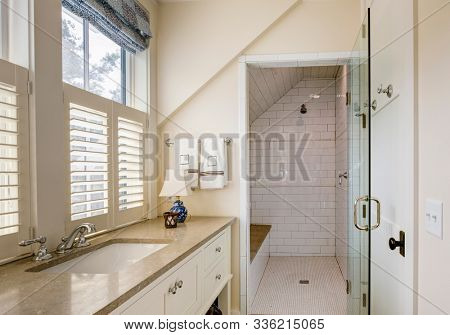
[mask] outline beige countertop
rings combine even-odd
[[[90,240],[92,246],[78,249],[68,255],[58,256],[53,252],[54,258],[48,261],[40,262],[34,261],[30,258],[0,266],[0,314],[108,314],[201,246],[208,240],[233,223],[236,219],[232,217],[192,217],[189,222],[175,229],[165,229],[163,218],[159,218],[130,226],[98,236]],[[111,242],[130,241],[136,242],[140,240],[169,243],[166,247],[146,257],[118,273],[106,274],[86,274],[62,273],[30,272],[29,269],[39,265],[39,269],[67,260]]]

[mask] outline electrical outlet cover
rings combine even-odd
[[[425,222],[426,230],[431,234],[443,240],[443,202],[434,200],[428,199],[426,200],[425,215]]]

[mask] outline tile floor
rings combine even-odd
[[[315,315],[319,314],[330,315],[346,315],[347,299],[345,282],[335,257],[270,257],[251,309],[251,314],[294,315]],[[300,280],[308,280],[310,284],[301,284]]]

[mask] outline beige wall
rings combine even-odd
[[[449,217],[450,209],[450,176],[448,146],[450,142],[450,133],[447,128],[450,121],[449,105],[447,98],[450,79],[450,45],[448,41],[450,30],[450,6],[446,0],[418,0],[418,11],[420,24],[418,30],[418,82],[419,154],[419,251],[418,274],[419,286],[418,313],[423,314],[450,313],[450,265],[448,257],[450,253],[450,221]],[[444,216],[443,241],[426,232],[424,225],[424,213],[425,201],[429,198],[444,201]],[[445,4],[446,6],[431,16],[430,15]]]
[[[360,19],[359,0],[318,0],[314,1],[303,1],[300,5],[296,6],[280,20],[275,24],[246,50],[242,50],[242,54],[267,53],[265,54],[341,51],[351,50],[358,30]],[[238,133],[239,129],[238,118],[238,61],[236,57],[206,85],[163,124],[158,130],[162,139],[165,133],[173,138],[178,133],[187,131],[195,136],[206,132],[219,133]],[[239,142],[235,140],[232,146],[231,159],[232,179],[230,183],[224,190],[212,191],[197,191],[191,196],[184,199],[192,215],[226,215],[239,216],[241,203],[239,197]],[[233,248],[233,298],[232,307],[235,311],[239,309],[239,226],[235,225],[232,232]],[[176,81],[158,87],[159,91],[158,95],[161,99],[162,94],[175,94],[180,88],[180,83]],[[159,54],[159,67],[165,68],[165,59]],[[165,165],[161,163],[161,179],[165,169],[169,167],[170,163]],[[196,47],[201,50],[209,45],[206,39],[204,44]],[[179,53],[172,56],[183,59],[184,55]],[[214,41],[217,36],[211,35],[208,40]],[[161,207],[161,211],[168,208],[168,203]],[[166,149],[166,145],[161,145],[161,152]],[[168,159],[161,156],[161,162]],[[162,15],[159,20],[164,20]],[[204,30],[209,29],[204,25]]]
[[[158,68],[158,109],[162,116],[170,115],[204,85],[221,69],[235,57],[289,8],[300,0],[209,0],[207,1],[192,1],[173,3],[161,3],[160,9],[158,57],[164,61],[160,62]],[[160,117],[159,122],[163,121],[165,117]],[[172,89],[176,84],[176,90]]]

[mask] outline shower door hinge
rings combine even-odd
[[[346,293],[349,294],[351,293],[351,282],[348,280],[346,280]]]
[[[351,101],[351,96],[350,92],[346,92],[346,104],[347,106],[350,105]]]

